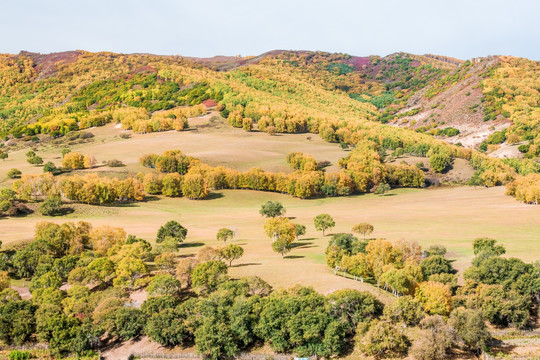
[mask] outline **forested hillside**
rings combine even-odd
[[[203,103],[215,105],[232,126],[271,133],[314,133],[331,142],[358,149],[341,165],[353,179],[359,176],[370,186],[355,186],[365,192],[386,181],[375,164],[383,161],[387,153],[427,157],[441,173],[448,169],[456,157],[470,161],[475,171],[470,183],[491,186],[509,183],[519,175],[539,172],[538,155],[538,104],[539,94],[538,63],[524,59],[497,57],[467,61],[432,55],[420,56],[401,53],[383,57],[357,57],[341,54],[301,51],[274,51],[257,57],[237,58],[218,57],[209,59],[184,58],[176,56],[130,55],[78,51],[45,55],[23,52],[18,55],[0,55],[0,130],[4,140],[2,152],[9,153],[11,146],[31,145],[50,137],[59,137],[73,131],[114,122],[140,133],[186,129],[188,118],[206,112]],[[485,154],[495,152],[503,144],[520,144],[516,156],[525,160],[499,159]],[[475,141],[460,141],[460,132],[466,128]],[[521,180],[516,187],[535,182]]]

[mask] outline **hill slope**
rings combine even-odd
[[[466,61],[431,55],[422,56],[398,53],[383,58],[375,56],[365,57],[305,51],[274,51],[255,57],[218,57],[204,59],[138,54],[131,55],[78,51],[44,55],[23,52],[18,55],[0,55],[0,130],[6,139],[19,138],[35,141],[46,135],[56,137],[75,130],[116,122],[137,132],[147,132],[180,129],[184,126],[170,119],[185,116],[185,110],[174,110],[212,100],[231,125],[248,129],[292,133],[315,132],[326,140],[356,147],[361,158],[369,158],[368,152],[390,150],[417,156],[429,156],[441,153],[470,161],[476,171],[475,182],[490,185],[503,184],[514,178],[516,171],[523,174],[539,170],[537,162],[502,162],[448,143],[457,143],[486,152],[497,151],[500,143],[524,143],[520,150],[535,161],[540,149],[537,145],[538,63],[522,59],[496,57]],[[367,161],[355,159],[355,163]]]

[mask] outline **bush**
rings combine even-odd
[[[44,166],[43,169],[44,173],[49,172],[53,174],[54,175],[56,175],[60,173],[59,169],[55,166],[55,164],[51,162],[47,162]]]
[[[440,154],[435,154],[431,155],[429,159],[431,168],[432,168],[434,172],[441,173],[443,172],[447,169],[451,162],[451,158],[449,154],[445,153],[438,153]]]
[[[126,165],[121,161],[116,159],[115,159],[113,159],[106,162],[106,166],[111,167],[122,167]]]
[[[11,179],[20,178],[20,177],[22,174],[23,173],[19,170],[15,168],[13,168],[8,171],[7,176]]]
[[[368,331],[361,341],[360,348],[364,353],[377,359],[391,357],[400,357],[406,355],[411,342],[398,327],[387,321],[373,321]]]
[[[29,351],[12,350],[8,355],[8,359],[11,360],[26,360],[31,358],[31,355]]]
[[[59,195],[52,195],[46,199],[39,207],[38,210],[42,215],[49,216],[53,216],[57,214],[60,210],[62,203],[61,199]]]
[[[39,156],[35,155],[37,156],[29,157],[27,158],[27,162],[30,164],[35,165],[39,165],[43,163],[43,159]]]

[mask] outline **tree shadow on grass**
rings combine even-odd
[[[282,257],[285,259],[296,259],[305,258],[305,256],[297,255],[289,255]]]
[[[115,203],[107,205],[99,205],[113,208],[129,208],[140,207],[140,205],[136,202],[122,202],[120,203]]]
[[[76,211],[71,207],[63,207],[52,213],[54,214],[50,215],[54,217],[63,216],[74,213]]]
[[[200,242],[190,242],[188,243],[182,243],[180,246],[180,248],[185,248],[200,247],[205,245],[204,243]]]
[[[243,263],[239,264],[233,265],[231,267],[233,268],[249,266],[253,266],[262,265],[261,263]]]
[[[293,216],[287,216],[289,217],[285,217],[288,218],[289,220],[293,220],[297,218]]]
[[[203,200],[211,200],[218,199],[224,197],[223,193],[219,192],[210,192],[206,198],[202,199]]]
[[[316,238],[299,238],[298,241],[312,241],[318,239]]]
[[[300,244],[299,243],[295,243],[291,244],[291,248],[307,248],[312,247],[313,243],[311,242],[304,242]]]
[[[161,199],[157,196],[153,195],[146,195],[144,198],[143,202],[146,202],[157,201]]]

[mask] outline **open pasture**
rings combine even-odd
[[[332,214],[337,226],[328,233],[349,232],[354,224],[365,221],[374,224],[375,230],[372,236],[396,240],[401,238],[419,241],[422,246],[441,244],[448,248],[448,257],[456,260],[454,266],[462,270],[472,259],[472,240],[484,236],[496,238],[507,248],[507,254],[529,261],[539,260],[540,208],[519,203],[504,194],[504,187],[489,188],[455,187],[417,190],[404,189],[392,190],[389,196],[363,195],[348,197],[302,200],[281,194],[241,190],[226,190],[213,193],[208,199],[197,201],[180,198],[152,198],[146,202],[110,207],[75,205],[73,213],[62,217],[45,217],[35,214],[25,217],[0,219],[0,237],[5,244],[32,239],[35,223],[42,220],[58,222],[85,220],[96,226],[107,225],[122,227],[129,233],[154,241],[158,228],[169,220],[177,220],[189,229],[187,240],[179,252],[183,256],[194,254],[205,244],[219,245],[214,236],[219,228],[227,227],[237,231],[235,243],[245,247],[245,256],[233,263],[230,273],[237,276],[259,275],[274,286],[309,285],[325,293],[341,288],[358,288],[380,293],[377,289],[359,282],[335,276],[325,263],[324,252],[330,236],[323,237],[313,226],[313,217],[321,213]],[[264,218],[258,212],[261,204],[269,199],[282,202],[293,222],[306,225],[307,233],[284,259],[273,251],[263,229]]]

